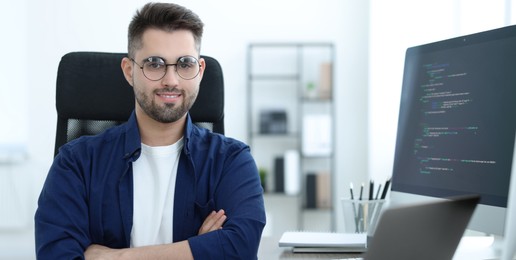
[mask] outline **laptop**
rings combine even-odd
[[[480,199],[478,195],[454,197],[448,199],[394,207],[388,208],[382,213],[373,236],[369,242],[367,250],[363,259],[369,260],[392,259],[416,259],[421,260],[452,259],[465,230]]]
[[[415,259],[421,260],[452,259],[471,217],[480,199],[479,195],[470,195],[432,201],[389,207],[384,210],[380,218],[373,236],[367,243],[364,257],[355,259],[375,260],[396,259],[396,260]],[[298,245],[294,242],[286,244],[281,238],[279,246],[292,246],[294,252],[302,252],[302,248],[307,244]],[[358,252],[356,245],[349,252]],[[344,246],[340,252],[347,251]],[[322,247],[327,249],[328,245]],[[362,241],[363,237],[358,239]]]

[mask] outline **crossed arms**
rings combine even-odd
[[[169,244],[148,246],[134,248],[114,249],[101,245],[93,244],[86,249],[85,254],[85,258],[88,260],[99,260],[103,259],[107,260],[112,259],[127,259],[125,260],[137,259],[194,259],[187,240]],[[216,230],[221,229],[226,217],[224,210],[222,209],[216,212],[214,210],[205,220],[199,230],[198,236]]]

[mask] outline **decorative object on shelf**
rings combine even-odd
[[[316,204],[317,208],[322,209],[329,209],[332,207],[331,192],[331,177],[329,173],[327,172],[320,172],[317,174],[316,183]]]
[[[317,98],[318,94],[317,91],[317,87],[315,83],[311,81],[309,82],[307,82],[305,92],[304,94],[306,98],[310,99],[314,99]]]
[[[279,156],[274,159],[274,173],[275,187],[274,191],[278,193],[284,193],[285,191],[285,183],[284,168],[285,170],[284,158],[283,156]]]
[[[286,110],[274,109],[262,110],[260,113],[260,134],[287,134],[287,115]]]
[[[320,64],[320,74],[318,90],[318,94],[319,98],[324,99],[331,99],[332,97],[332,63],[328,62],[325,62]]]
[[[305,203],[305,208],[309,209],[313,209],[317,208],[316,189],[317,191],[316,177],[317,177],[316,173],[311,172],[306,174],[306,178],[305,185],[306,185],[305,190],[305,196],[306,194]]]
[[[286,150],[283,156],[279,156],[274,159],[274,168],[275,192],[280,193],[284,193],[288,195],[295,195],[299,194],[300,188],[300,183],[299,152],[296,150]]]
[[[289,195],[295,195],[299,194],[300,188],[300,158],[298,150],[286,150],[284,156],[284,161],[285,165],[284,169],[285,177],[285,193]]]
[[[259,175],[261,183],[261,185],[265,193],[267,190],[267,184],[266,186],[267,180],[267,170],[265,168],[261,167],[259,169]]]
[[[306,178],[305,182],[306,186],[305,195],[306,195],[305,208],[310,209],[328,209],[332,207],[331,194],[331,185],[330,174],[326,172],[310,172],[306,174]]]

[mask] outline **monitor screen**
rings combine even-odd
[[[406,52],[392,181],[392,192],[435,197],[445,197],[468,194],[481,194],[481,204],[489,207],[483,214],[480,206],[475,214],[485,217],[473,217],[471,227],[482,232],[498,234],[502,233],[508,196],[515,135],[516,117],[516,25],[408,48]],[[477,225],[473,222],[490,222],[494,220],[502,223],[486,223]]]

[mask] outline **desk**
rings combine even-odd
[[[258,253],[258,260],[265,260],[296,259],[341,259],[363,257],[363,254],[357,253],[292,253],[291,248],[283,248],[278,246],[279,237],[271,236],[262,237]],[[499,259],[500,252],[494,252],[493,249],[496,249],[497,245],[494,246],[494,248],[490,246],[489,238],[464,236],[453,259],[456,260],[472,260],[470,259],[479,260],[488,260]]]
[[[284,248],[278,246],[279,237],[273,236],[265,236],[267,237],[262,237],[258,253],[258,259],[270,260],[289,259],[340,259],[360,257],[362,255],[359,253],[297,253],[293,253],[290,248]]]

